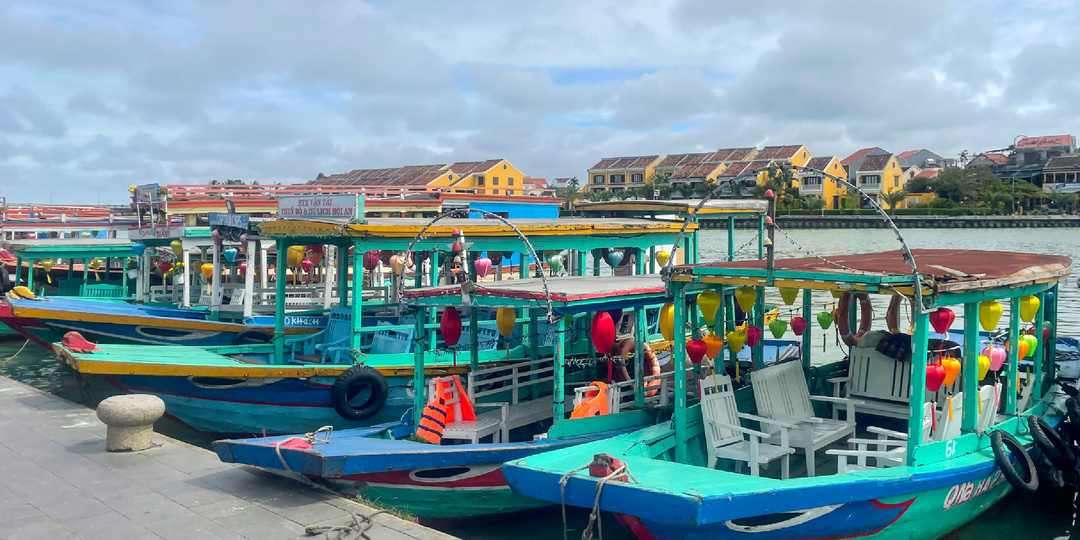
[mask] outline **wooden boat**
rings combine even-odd
[[[732,392],[724,376],[700,387],[702,394],[739,396],[737,415],[720,421],[713,397],[677,401],[672,423],[509,462],[502,469],[514,492],[548,501],[615,513],[620,522],[639,539],[817,538],[936,538],[977,517],[1014,488],[1032,489],[1039,477],[1027,453],[1037,446],[1050,458],[1046,445],[1031,436],[1028,427],[1038,423],[1043,434],[1059,413],[1053,379],[1055,348],[1038,344],[1033,355],[1034,369],[1025,387],[1019,387],[1018,347],[1010,347],[1004,364],[980,378],[979,327],[997,329],[1003,302],[1008,304],[1007,341],[1018,344],[1022,326],[1057,322],[1057,285],[1071,273],[1072,261],[1061,256],[964,250],[905,250],[820,258],[709,263],[675,267],[669,278],[676,306],[686,305],[689,296],[711,288],[751,288],[759,299],[764,287],[801,288],[806,316],[814,291],[841,291],[840,304],[847,304],[843,331],[854,337],[847,379],[834,381],[846,388],[846,397],[809,396],[805,376],[813,370],[807,346],[802,363],[756,364],[748,385]],[[857,304],[868,294],[901,295],[918,305],[908,360],[889,357],[876,347],[888,335],[856,320]],[[954,352],[928,342],[929,327],[946,319],[948,306],[963,306],[964,336]],[[797,448],[810,476],[737,472],[740,460],[764,463],[787,458]],[[687,363],[685,336],[676,335],[673,350],[676,371]],[[954,359],[961,371],[951,385],[942,385]],[[692,308],[675,313],[675,326],[686,323]],[[902,433],[880,429],[900,420],[907,423]],[[739,456],[710,467],[710,455]],[[811,399],[832,407],[832,416],[825,407],[811,408]],[[1055,343],[1055,324],[1050,325],[1048,342]]]
[[[587,352],[592,366],[581,372],[580,363],[568,358],[560,340],[551,355],[543,353],[523,361],[491,366],[473,362],[463,379],[467,399],[476,411],[476,422],[447,422],[440,446],[416,441],[413,437],[435,383],[424,379],[425,366],[418,355],[412,389],[414,399],[408,421],[334,432],[291,446],[305,436],[216,441],[213,446],[223,461],[294,472],[405,510],[418,517],[463,517],[523,510],[547,503],[512,494],[499,469],[504,461],[611,437],[635,428],[663,421],[669,417],[674,372],[645,376],[637,363],[633,371],[641,378],[611,385],[611,415],[567,419],[577,389],[584,393],[592,379],[603,380],[606,362],[595,350]],[[545,324],[549,312],[559,317],[576,315],[581,319],[591,319],[596,313],[617,310],[627,319],[642,322],[634,325],[634,342],[643,343],[649,338],[644,308],[664,303],[666,290],[658,274],[618,277],[566,277],[514,280],[486,284],[471,294],[462,295],[474,283],[408,290],[404,298],[419,313],[451,307],[465,311],[508,308],[531,314],[527,325]],[[667,386],[648,397],[639,383]],[[563,318],[557,326],[555,334],[572,331]],[[542,348],[529,342],[525,349],[538,353]],[[476,344],[469,356],[478,357]]]
[[[360,279],[339,296],[343,303],[330,311],[331,321],[325,330],[309,338],[286,338],[284,305],[276,306],[274,336],[270,344],[241,345],[205,350],[173,349],[167,356],[154,347],[100,345],[101,352],[82,353],[57,344],[58,356],[103,392],[140,392],[157,394],[165,401],[168,415],[199,430],[220,433],[296,433],[332,424],[335,428],[363,426],[398,419],[409,404],[416,354],[413,339],[425,335],[430,343],[439,342],[432,316],[422,329],[400,311],[398,299],[390,298],[378,302],[383,322],[362,310],[368,301],[354,302]],[[569,251],[568,273],[587,273],[586,256],[593,250],[612,245],[642,252],[675,239],[684,225],[678,221],[635,218],[603,219],[520,220],[512,225],[500,221],[444,217],[435,224],[416,219],[373,219],[364,224],[330,220],[304,219],[275,220],[260,224],[259,235],[275,240],[279,267],[286,267],[285,255],[290,245],[332,244],[343,250],[352,246],[354,275],[360,276],[363,254],[372,250],[401,249],[411,244],[415,252],[428,252],[428,263],[408,281],[433,283],[455,275],[450,269],[452,245],[460,235],[492,252],[519,252],[528,260],[538,260],[532,253]],[[537,356],[513,339],[509,350],[482,313],[467,321],[476,323],[470,334],[484,345],[474,357],[480,363],[515,361]],[[333,385],[358,378],[361,363],[366,382],[378,390],[370,404],[352,396],[347,404],[333,398]],[[450,374],[466,372],[468,362],[458,363],[457,353],[441,349],[420,351],[428,368]],[[644,274],[646,261],[639,256],[633,265],[627,260],[628,273]],[[745,202],[733,213],[756,217],[765,209],[762,202],[757,213],[744,211]],[[567,340],[568,351],[584,350],[586,342]],[[515,336],[530,335],[519,320]],[[284,283],[278,282],[278,297],[284,297]],[[697,226],[686,227],[692,240]],[[463,261],[471,260],[467,252],[459,254]],[[533,249],[522,243],[523,234]],[[311,377],[311,369],[321,370]]]

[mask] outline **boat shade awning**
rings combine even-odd
[[[938,292],[959,292],[1060,281],[1071,273],[1072,261],[1067,256],[958,249],[916,249],[911,252],[922,279]],[[877,291],[883,288],[913,287],[912,271],[900,250],[885,252],[831,256],[827,259],[812,257],[774,260],[772,277],[776,285],[831,290],[862,290]],[[673,279],[686,281],[699,280],[714,283],[743,284],[764,284],[767,272],[765,260],[742,261],[675,266]]]
[[[4,248],[17,256],[30,259],[73,258],[82,258],[135,257],[131,241],[123,238],[118,239],[112,238],[105,239],[95,238],[51,238],[49,239],[8,241],[3,243]]]
[[[665,284],[658,274],[630,276],[573,276],[548,278],[547,285],[553,309],[558,313],[565,314],[624,308],[663,303],[667,296]],[[418,306],[459,306],[463,304],[462,291],[471,289],[469,301],[473,307],[485,307],[544,308],[548,297],[545,293],[543,280],[536,278],[409,289],[403,292],[403,298],[407,303]]]

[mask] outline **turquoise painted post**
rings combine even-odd
[[[362,342],[362,309],[363,305],[362,292],[363,288],[362,271],[362,258],[365,251],[365,244],[361,243],[356,243],[354,249],[353,258],[352,262],[354,270],[354,277],[352,285],[352,301],[350,305],[351,309],[352,322],[351,349],[359,349]],[[283,261],[279,256],[279,261]]]
[[[675,460],[679,463],[688,463],[688,449],[686,444],[688,427],[685,371],[686,363],[685,344],[686,306],[684,286],[680,283],[672,282],[675,286],[673,333],[673,346],[672,357],[674,364],[674,401],[675,407],[674,411],[675,431],[676,438],[675,443]]]
[[[593,276],[600,276],[600,271],[601,259],[600,252],[597,250],[593,252]]]
[[[284,364],[284,327],[285,305],[285,293],[286,283],[285,270],[287,266],[287,245],[283,239],[276,239],[277,256],[275,282],[275,322],[274,343],[275,363]]]
[[[338,285],[339,307],[343,308],[348,305],[348,271],[350,264],[348,251],[347,247],[342,246],[337,249],[338,254],[337,259],[338,269]],[[358,271],[354,269],[354,276],[361,275],[362,271],[362,267],[353,267],[361,269]],[[358,250],[354,247],[354,252]]]
[[[1008,340],[1010,345],[1007,358],[1008,366],[1007,376],[1008,384],[1005,390],[1006,398],[1006,415],[1016,414],[1017,400],[1018,366],[1018,346],[1020,333],[1019,330],[1021,320],[1019,315],[1020,307],[1020,297],[1015,297],[1010,299],[1009,310],[1010,315]]]
[[[848,327],[852,332],[853,334],[858,331],[859,326],[858,325],[859,315],[858,310],[860,305],[856,298],[855,293],[848,294],[848,312],[847,316],[848,320]]]
[[[684,259],[686,263],[691,264],[696,262],[696,254],[693,252],[691,238],[688,236],[683,238]]]
[[[963,378],[963,413],[961,427],[963,432],[972,432],[976,429],[978,402],[978,382],[979,330],[979,303],[965,303],[964,308],[964,353],[963,364],[961,373]]]
[[[519,255],[520,264],[519,265],[519,278],[525,279],[530,277],[530,268],[531,260],[529,252],[521,252]],[[539,266],[540,261],[536,261]]]
[[[90,259],[84,257],[83,260],[83,284],[84,286],[88,283],[89,267]],[[28,274],[27,285],[32,288],[32,264],[28,270]],[[150,289],[148,284],[146,289],[149,294]]]
[[[531,358],[535,360],[540,357],[539,350],[539,337],[538,332],[539,332],[537,319],[539,310],[533,309],[522,310],[524,314],[529,317],[528,328],[528,332]]]
[[[758,217],[758,260],[764,258],[764,213]]]
[[[22,257],[17,256],[16,259],[15,271],[13,281],[14,286],[18,286],[20,284],[20,280],[22,265]],[[71,264],[69,260],[69,265]]]
[[[469,312],[470,346],[470,354],[471,358],[470,363],[470,369],[474,371],[479,370],[479,341],[478,328],[477,311],[474,307],[470,307]]]
[[[656,264],[655,257],[656,251],[655,246],[649,246],[649,260],[650,258],[649,267],[649,273],[653,274],[657,273],[658,269]]]
[[[802,359],[804,367],[808,368],[811,366],[812,334],[810,325],[814,322],[810,320],[810,314],[812,310],[812,289],[802,289],[802,317],[807,320],[807,327],[801,338]]]
[[[1056,366],[1056,350],[1058,311],[1059,285],[1055,284],[1043,297],[1041,301],[1045,301],[1046,305],[1042,307],[1043,317],[1044,322],[1049,321],[1051,325],[1047,342],[1056,345],[1045,349],[1045,361],[1047,366]],[[1040,344],[1044,341],[1042,337],[1041,327],[1037,334]]]
[[[1043,354],[1044,348],[1044,340],[1042,330],[1045,319],[1044,315],[1045,311],[1045,293],[1040,293],[1035,296],[1040,300],[1040,305],[1033,322],[1035,329],[1035,335],[1037,339],[1037,344],[1034,353],[1032,357],[1034,361],[1034,380],[1039,384],[1034,389],[1033,397],[1041,397],[1045,391],[1045,386],[1043,380],[1044,373],[1047,373],[1044,367],[1045,358]],[[1053,371],[1051,369],[1048,374],[1052,375]]]
[[[915,331],[912,343],[912,364],[911,387],[909,407],[907,457],[906,461],[909,466],[914,464],[914,458],[916,450],[921,444],[923,416],[923,405],[926,395],[926,370],[927,364],[929,313],[916,313],[915,318]]]
[[[424,331],[427,320],[427,309],[418,309],[416,313],[416,335],[420,337],[414,345],[414,369],[413,384],[414,392],[413,415],[414,425],[419,425],[423,410],[426,404],[425,394],[424,373],[424,359],[426,347],[423,342]],[[429,341],[428,344],[434,344],[434,341]],[[356,250],[357,254],[361,251]]]
[[[556,323],[554,345],[554,371],[553,375],[554,383],[553,410],[553,425],[563,421],[565,412],[564,397],[565,345],[564,347],[565,337],[564,335],[566,327],[564,317],[560,317]]]
[[[727,261],[734,261],[734,251],[735,247],[734,242],[735,220],[735,216],[729,216],[727,219],[727,230],[728,236]]]
[[[754,304],[753,326],[755,326],[762,331],[762,336],[752,349],[753,363],[754,370],[764,369],[764,311],[765,307],[764,298],[764,287],[759,286],[755,288],[757,292],[757,297]]]
[[[430,286],[435,286],[439,285],[438,281],[438,277],[440,265],[439,256],[439,252],[433,249],[431,252],[429,274],[429,282]],[[428,331],[428,343],[433,347],[437,343],[436,334],[436,330],[433,325]],[[429,308],[423,311],[426,311],[428,320],[432,321],[436,320],[437,313],[435,308]],[[423,328],[420,328],[420,335],[423,335]]]
[[[635,318],[635,337],[634,360],[634,389],[635,387],[634,399],[635,407],[639,409],[644,408],[644,348],[648,338],[647,334],[645,308],[640,306],[634,308],[633,315]]]
[[[580,276],[586,276],[586,268],[587,258],[585,250],[575,250],[576,263],[576,273],[573,275]]]
[[[693,261],[695,263],[700,262],[699,241],[699,231],[692,232]],[[700,226],[700,221],[695,219],[695,223]]]

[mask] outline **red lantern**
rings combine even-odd
[[[931,324],[937,333],[942,334],[947,334],[952,324],[955,320],[955,313],[950,309],[941,307],[929,314],[929,319]]]
[[[762,335],[761,329],[756,327],[751,326],[747,328],[747,344],[753,348],[761,339]]]
[[[390,257],[395,253],[391,250],[380,250],[378,253],[378,258],[384,265],[388,265],[390,261]]]
[[[443,311],[440,318],[440,333],[447,346],[451,347],[457,345],[460,339],[462,332],[462,322],[460,314],[454,307],[447,306]]]
[[[807,322],[805,318],[801,317],[794,317],[791,322],[792,329],[796,336],[801,336],[804,332],[807,326]]]
[[[700,364],[708,349],[708,345],[704,340],[698,339],[694,339],[687,342],[686,349],[687,354],[693,364],[696,365]]]
[[[598,353],[605,355],[610,352],[614,344],[616,335],[615,326],[610,315],[606,312],[597,312],[593,318],[591,328],[591,333],[593,344]]]
[[[938,391],[946,379],[947,373],[946,369],[939,363],[935,363],[927,365],[926,382],[926,386],[929,391],[934,392]]]
[[[173,266],[171,262],[167,261],[162,261],[157,264],[157,267],[163,275],[167,273]]]
[[[363,256],[362,264],[364,269],[370,272],[374,270],[378,265],[379,260],[379,256],[378,251],[373,250],[366,252]]]
[[[240,276],[244,276],[246,275],[247,267],[247,263],[245,262],[241,262],[238,266],[238,271]]]

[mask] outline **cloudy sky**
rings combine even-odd
[[[728,146],[805,143],[814,155],[844,155],[860,147],[877,145],[896,152],[925,146],[944,155],[1006,147],[1017,135],[1076,134],[1080,115],[1078,4],[1072,0],[1009,1],[653,0],[497,2],[346,1],[145,1],[0,0],[0,194],[10,202],[121,203],[129,185],[149,182],[200,184],[224,178],[290,183],[354,169],[504,157],[535,177],[585,176],[585,169],[604,156],[703,151]]]

